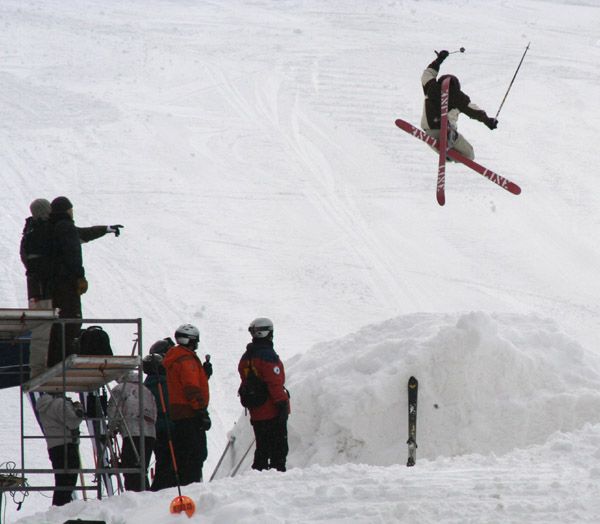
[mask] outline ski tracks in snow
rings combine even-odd
[[[397,261],[377,232],[364,217],[356,197],[357,189],[344,179],[344,171],[353,153],[343,142],[339,143],[302,108],[297,94],[292,103],[281,102],[281,78],[271,77],[265,86],[255,85],[255,106],[258,113],[255,120],[269,123],[284,143],[289,155],[290,163],[311,177],[311,183],[302,184],[302,192],[308,201],[319,211],[326,221],[339,230],[344,239],[349,251],[354,253],[369,271],[370,288],[379,301],[388,310],[397,311],[400,303],[406,302],[407,297],[414,302],[414,293],[401,277],[397,269]],[[321,148],[320,144],[326,144],[326,149]]]

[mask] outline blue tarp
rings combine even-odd
[[[29,379],[29,358],[30,336],[24,336],[15,339],[7,340],[0,340],[0,389],[8,388],[18,386]]]

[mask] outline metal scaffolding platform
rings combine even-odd
[[[141,361],[140,356],[93,356],[71,355],[65,360],[23,384],[23,391],[27,393],[34,392],[48,392],[52,393],[63,392],[87,392],[96,391],[106,384],[118,379],[128,372],[139,369]]]
[[[81,398],[89,396],[99,398],[99,390],[110,389],[109,384],[133,370],[139,370],[139,387],[143,388],[141,364],[142,323],[140,319],[60,319],[56,310],[0,309],[0,388],[18,387],[20,392],[20,421],[15,419],[15,439],[21,438],[20,466],[13,469],[0,469],[0,492],[56,491],[55,486],[31,485],[26,476],[40,474],[52,475],[58,471],[51,469],[27,468],[25,462],[25,444],[28,440],[44,438],[40,435],[25,435],[25,399],[30,398],[33,405],[35,398],[44,393],[79,393]],[[29,373],[30,333],[38,328],[48,327],[53,324],[61,325],[62,330],[67,323],[107,325],[112,324],[129,324],[135,326],[131,356],[105,356],[71,355],[58,364],[30,378]],[[106,453],[106,445],[100,446],[96,434],[81,435],[93,444],[95,468],[69,470],[81,474],[93,474],[97,482],[92,491],[97,491],[98,498],[114,494],[113,479],[121,473],[139,473],[144,486],[145,481],[144,438],[142,425],[140,464],[134,469],[117,468],[107,464],[104,456],[98,456],[99,449]],[[90,433],[92,427],[101,431],[100,438],[106,438],[102,432],[108,427],[106,418],[103,414],[85,418]],[[75,491],[90,491],[90,485],[74,487]],[[140,401],[140,413],[144,404]]]

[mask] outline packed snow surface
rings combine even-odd
[[[77,225],[125,224],[121,237],[107,236],[82,247],[90,291],[82,298],[86,318],[143,318],[144,349],[188,321],[201,330],[200,354],[211,354],[216,373],[211,380],[211,428],[205,478],[210,478],[229,438],[234,442],[213,481],[182,488],[198,505],[192,523],[365,523],[600,522],[600,352],[597,341],[600,298],[600,197],[597,190],[598,150],[591,139],[600,133],[598,7],[597,1],[343,0],[190,2],[185,0],[101,1],[4,0],[1,4],[0,201],[2,205],[0,307],[26,306],[24,274],[17,252],[21,231],[31,200],[66,195],[73,201]],[[397,117],[419,125],[422,102],[420,75],[437,50],[467,48],[447,58],[441,72],[456,74],[474,102],[494,116],[528,42],[532,43],[493,132],[462,115],[458,128],[474,144],[477,161],[521,185],[523,193],[515,197],[459,164],[447,166],[446,205],[440,208],[435,201],[436,157],[426,146],[393,126]],[[289,471],[284,474],[248,470],[252,432],[237,400],[237,362],[248,341],[247,324],[258,315],[274,319],[276,348],[286,367],[291,399]],[[175,491],[124,495],[51,508],[47,494],[31,493],[18,513],[9,495],[3,497],[2,523],[61,524],[70,518],[97,519],[112,524],[147,524],[188,521],[167,512]],[[0,462],[19,461],[19,391],[3,390]],[[417,467],[406,468],[406,383],[412,374],[419,379]],[[50,467],[43,441],[27,443],[27,467]],[[131,328],[113,327],[110,334],[117,355],[131,352]],[[35,434],[33,415],[26,410],[25,428]]]

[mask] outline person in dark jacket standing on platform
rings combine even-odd
[[[110,231],[119,237],[121,225],[109,226],[94,226],[87,228],[76,228],[73,218],[73,206],[68,198],[62,196],[52,200],[49,220],[52,227],[51,273],[49,286],[53,308],[60,308],[59,317],[74,319],[82,317],[81,296],[89,289],[83,265],[81,243],[98,238]],[[62,361],[62,340],[60,326],[56,324],[52,329],[48,358],[48,367]],[[70,323],[65,325],[65,357],[73,353],[73,342],[79,334],[81,327],[81,323]]]
[[[52,211],[51,203],[42,197],[31,202],[30,206],[31,216],[26,219],[20,245],[20,256],[26,270],[28,304],[30,309],[51,309],[53,306],[51,284],[53,264],[53,233],[54,225],[50,220],[50,215]],[[44,371],[47,365],[48,339],[51,325],[43,324],[33,329],[30,348],[30,376],[34,377]],[[76,227],[80,242],[84,243],[101,237],[108,233],[114,233],[117,237],[120,232],[121,225],[109,226]],[[57,362],[61,360],[61,350],[58,346],[57,351],[59,355],[53,360]],[[59,346],[60,339],[54,342]]]
[[[426,133],[434,138],[439,139],[441,119],[441,88],[444,78],[450,78],[450,83],[448,105],[448,123],[449,137],[448,146],[454,149],[467,158],[474,159],[474,151],[472,146],[457,130],[457,120],[461,112],[470,117],[483,123],[491,130],[495,130],[498,124],[497,119],[489,117],[486,112],[473,103],[467,95],[463,92],[458,78],[452,75],[443,75],[438,79],[437,77],[441,64],[449,55],[448,51],[444,50],[437,53],[437,58],[427,66],[422,75],[421,81],[425,98],[421,126]]]
[[[28,304],[30,309],[50,309],[52,304],[48,287],[51,267],[50,259],[52,235],[49,217],[51,210],[51,205],[48,200],[40,198],[31,202],[30,206],[31,216],[26,219],[20,246],[20,254],[21,260],[26,270]]]
[[[242,404],[249,409],[256,442],[256,446],[252,468],[257,470],[274,469],[282,472],[286,471],[286,460],[288,451],[287,430],[287,421],[290,411],[289,394],[285,386],[285,373],[283,364],[274,350],[273,341],[273,324],[270,319],[262,317],[252,321],[248,329],[252,337],[252,342],[248,344],[238,366],[238,370],[241,380],[239,392]]]

